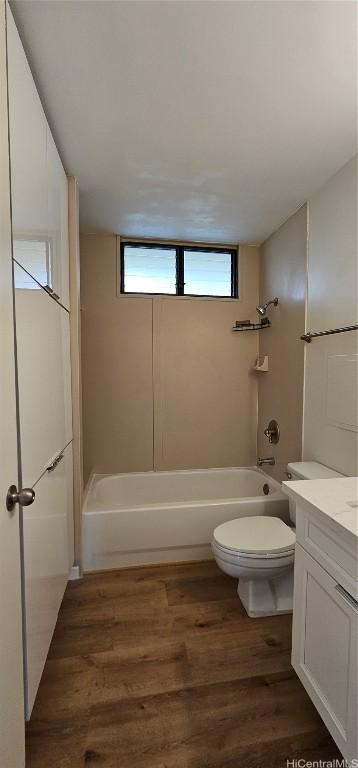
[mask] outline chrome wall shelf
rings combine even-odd
[[[262,330],[262,329],[270,327],[271,323],[269,321],[265,323],[252,323],[249,325],[236,325],[232,326],[232,330],[236,332],[253,331]]]

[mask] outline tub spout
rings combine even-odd
[[[274,457],[264,458],[260,458],[259,456],[256,463],[258,467],[261,467],[267,465],[274,466],[275,464],[275,459]]]

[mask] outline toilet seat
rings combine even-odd
[[[277,555],[271,553],[266,556],[259,556],[252,554],[248,556],[244,553],[237,551],[223,549],[213,541],[212,544],[212,549],[215,559],[222,564],[227,564],[236,568],[245,569],[247,572],[258,571],[264,572],[268,570],[273,571],[283,569],[294,562],[294,549]]]
[[[266,516],[253,516],[233,520],[218,526],[213,532],[213,544],[216,550],[229,557],[241,557],[249,564],[250,559],[259,560],[273,559],[277,560],[286,558],[294,554],[295,543],[296,539],[295,532],[279,518]]]
[[[242,550],[236,550],[225,548],[219,545],[214,540],[212,543],[212,547],[217,553],[223,557],[230,558],[233,560],[239,558],[243,561],[247,561],[248,566],[250,566],[250,561],[264,561],[268,560],[277,561],[282,561],[288,557],[294,556],[294,547],[281,553],[275,553],[269,552],[257,554],[253,553],[248,553]]]

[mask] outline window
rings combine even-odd
[[[234,298],[238,296],[238,255],[236,249],[178,245],[131,242],[121,242],[120,277],[120,293],[134,293],[221,297],[230,297]]]

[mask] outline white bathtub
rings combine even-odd
[[[93,475],[89,484],[83,512],[83,535],[84,569],[89,570],[124,567],[131,565],[211,558],[210,544],[214,528],[221,523],[239,517],[258,515],[274,515],[288,521],[288,502],[278,483],[256,468],[227,468],[219,469],[161,472],[151,472],[111,475]],[[269,493],[265,495],[263,485],[268,484]]]

